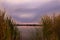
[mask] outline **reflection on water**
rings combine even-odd
[[[42,27],[36,26],[37,27],[31,26],[18,26],[18,28],[22,34],[20,35],[22,35],[21,38],[23,40],[31,40],[31,36],[35,37],[36,35],[36,31],[38,28],[40,33],[41,39],[43,37],[42,32],[43,34],[42,29]]]

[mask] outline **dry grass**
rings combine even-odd
[[[44,40],[60,40],[60,15],[55,16],[54,14],[52,17],[48,16],[44,16],[42,19],[43,29]]]
[[[14,26],[12,25],[14,24],[12,20],[9,18],[8,17],[4,18],[5,16],[5,12],[4,12],[0,10],[0,40],[20,40],[20,34],[17,28]]]

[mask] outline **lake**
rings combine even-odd
[[[43,39],[43,34],[42,27],[36,26],[18,26],[19,31],[20,29],[21,35],[21,40],[31,40],[31,37],[36,37],[36,30],[40,32],[41,39],[42,37]]]

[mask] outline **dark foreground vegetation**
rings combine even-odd
[[[6,16],[5,17],[5,12],[4,12],[0,10],[0,40],[20,40],[20,33],[16,26],[13,26],[13,24],[15,24],[12,20],[12,19]]]
[[[60,15],[55,15],[55,14],[52,16],[45,16],[42,18],[43,30],[43,40],[60,40]]]

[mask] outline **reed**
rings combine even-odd
[[[0,40],[20,40],[20,33],[16,26],[14,26],[14,23],[11,18],[7,17],[5,19],[5,13],[7,13],[0,10]]]
[[[44,38],[42,39],[47,40],[60,40],[60,30],[59,32],[60,28],[60,15],[56,15],[58,16],[54,15],[52,16],[45,16],[42,18],[43,30],[43,36]]]

